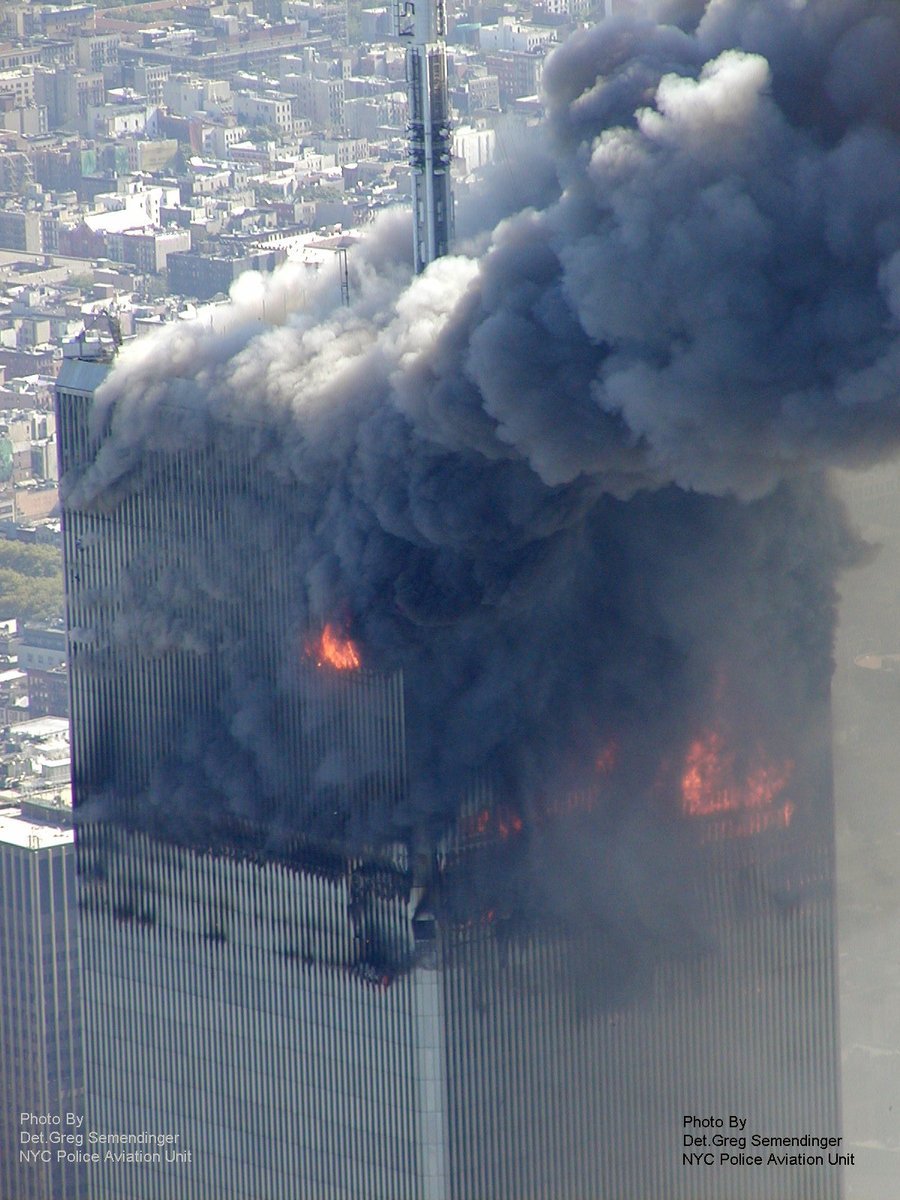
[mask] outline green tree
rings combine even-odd
[[[61,551],[57,547],[49,545],[34,545],[13,540],[0,540],[0,569],[4,569],[33,578],[41,577],[46,578],[61,577],[62,569]]]
[[[64,596],[61,551],[53,546],[27,544],[12,540],[0,540],[0,615],[14,617],[20,621],[52,622],[62,618],[64,609]]]
[[[0,567],[0,613],[14,617],[20,622],[51,622],[61,619],[63,615],[63,592],[61,572],[59,578],[31,578]]]

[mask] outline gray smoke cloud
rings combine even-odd
[[[643,926],[649,939],[666,940],[677,923],[677,779],[687,745],[714,718],[735,733],[739,766],[759,745],[798,764],[790,787],[800,808],[821,788],[836,574],[858,551],[825,479],[829,467],[864,465],[894,452],[900,441],[900,10],[892,3],[821,0],[803,4],[720,1],[659,6],[659,20],[622,16],[577,34],[545,66],[546,127],[488,182],[482,205],[461,213],[462,251],[409,278],[408,217],[388,216],[353,254],[353,306],[336,309],[333,275],[301,293],[294,268],[238,281],[229,311],[126,347],[98,400],[94,421],[107,434],[94,463],[66,483],[66,504],[107,512],[143,486],[155,450],[217,450],[254,460],[269,482],[177,579],[156,565],[129,594],[127,638],[203,651],[218,635],[198,624],[211,595],[242,594],[245,550],[267,540],[284,559],[297,635],[335,619],[350,630],[368,667],[405,672],[409,785],[379,820],[383,837],[452,824],[474,777],[483,777],[537,828],[557,798],[596,789],[599,749],[613,741],[620,765],[580,838],[534,837],[526,869],[535,907],[563,903],[532,886],[548,862],[580,881],[580,902],[604,914],[611,945]],[[267,765],[282,752],[272,712],[296,684],[287,672],[243,688],[236,686],[209,730],[184,755],[169,784],[244,815],[277,807]],[[322,763],[322,779],[333,785],[341,764]],[[281,325],[263,326],[263,312],[285,314]]]

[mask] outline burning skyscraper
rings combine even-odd
[[[86,941],[90,1121],[178,1134],[192,1159],[147,1164],[145,1195],[352,1196],[470,1200],[839,1196],[838,1133],[828,698],[836,573],[858,552],[824,474],[830,462],[866,461],[895,439],[900,197],[883,163],[900,159],[891,89],[855,80],[854,46],[900,47],[894,8],[812,3],[803,9],[721,3],[669,27],[623,18],[579,36],[547,63],[549,130],[521,174],[485,201],[505,220],[410,282],[396,261],[390,223],[361,246],[353,307],[297,314],[260,333],[261,289],[283,290],[268,311],[290,311],[290,274],[243,284],[217,332],[182,327],[127,350],[101,384],[95,365],[69,360],[58,381],[80,862]],[[97,1196],[134,1192],[133,1164],[109,1171]]]
[[[426,780],[409,778],[424,733],[412,712],[414,671],[385,668],[347,610],[314,621],[296,605],[293,545],[305,493],[246,449],[260,431],[240,420],[216,430],[216,445],[147,450],[130,484],[109,506],[69,501],[66,524],[79,843],[87,989],[88,1119],[96,1127],[177,1133],[189,1158],[140,1164],[147,1196],[277,1196],[293,1184],[307,1196],[464,1197],[688,1195],[745,1198],[748,1178],[810,1200],[840,1195],[835,1168],[707,1168],[685,1114],[739,1114],[767,1133],[833,1135],[837,1126],[827,679],[802,678],[803,700],[780,709],[781,729],[757,710],[776,678],[765,663],[722,662],[683,715],[669,712],[684,684],[685,663],[668,660],[659,698],[637,714],[622,700],[607,710],[570,708],[571,735],[556,752],[553,772],[526,790],[503,760],[452,767],[456,810],[416,808]],[[64,452],[100,453],[79,378],[89,363],[68,359],[57,385]],[[135,1165],[108,1164],[93,1195],[133,1196]],[[748,631],[707,630],[704,656],[753,650]],[[728,526],[740,544],[763,516],[805,515],[796,495]],[[671,499],[649,505],[640,522],[670,538],[689,512],[666,518]],[[720,563],[736,586],[752,587],[742,553]],[[234,543],[236,521],[255,531],[251,543]],[[767,548],[782,555],[791,535],[783,528]],[[160,593],[171,622],[155,622]],[[188,598],[188,577],[205,583]],[[616,589],[631,569],[618,563]],[[772,646],[788,631],[772,626]]]

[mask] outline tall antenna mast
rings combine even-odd
[[[447,28],[446,0],[393,0],[395,32],[406,44],[406,63],[409,116],[408,130],[413,202],[415,269],[419,273],[433,260],[448,253],[453,233],[453,209],[450,174],[451,147],[445,40]]]
[[[350,285],[348,255],[348,249],[346,245],[340,245],[337,250],[340,273],[340,286],[342,305],[346,307],[350,306]]]

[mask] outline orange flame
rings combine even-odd
[[[499,806],[493,809],[485,807],[465,819],[462,825],[462,833],[465,840],[470,841],[482,838],[487,839],[497,837],[504,841],[521,833],[524,828],[523,818],[509,806]]]
[[[793,772],[793,763],[789,760],[780,763],[772,762],[761,747],[757,749],[755,761],[742,778],[737,768],[734,754],[726,748],[722,734],[716,730],[709,730],[693,741],[687,750],[681,780],[681,799],[683,812],[691,816],[711,816],[719,813],[768,808],[787,785]]]
[[[460,830],[465,841],[470,841],[485,837],[490,829],[492,814],[489,808],[482,809],[466,816],[462,820]]]
[[[505,812],[501,811],[497,817],[497,825],[498,831],[502,839],[506,840],[522,831],[523,827],[523,822],[521,817],[515,812]]]
[[[320,637],[306,646],[306,654],[314,660],[317,667],[328,666],[337,670],[351,670],[361,668],[361,659],[355,644],[347,637],[342,636],[330,623],[325,625]]]

